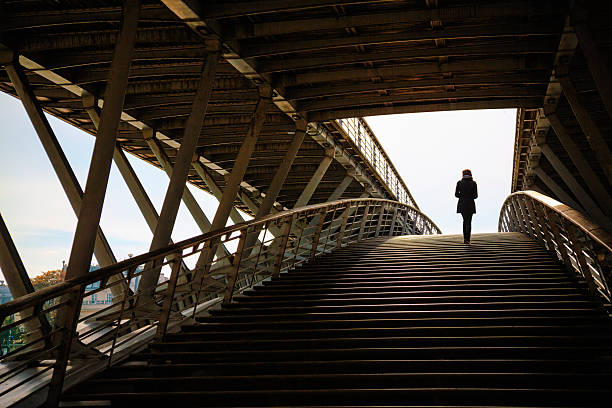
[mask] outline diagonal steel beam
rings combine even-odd
[[[32,123],[72,208],[76,216],[80,215],[83,197],[83,192],[74,172],[51,126],[43,112],[29,84],[21,66],[16,62],[5,65],[9,77]],[[117,261],[107,240],[100,226],[98,225],[93,229],[95,233],[94,254],[101,266],[107,266],[116,263]],[[123,288],[116,285],[112,285],[112,292],[115,297],[120,296],[126,288],[126,284]]]
[[[182,200],[192,216],[202,233],[205,233],[210,231],[211,224],[208,218],[187,186],[186,184],[182,196]],[[152,132],[143,132],[145,135],[145,140],[147,144],[156,157],[158,161],[169,178],[172,178],[173,171],[173,167],[166,153],[158,142],[154,137]],[[224,246],[220,246],[217,252],[217,256],[222,257],[228,256],[229,252]]]
[[[584,156],[568,131],[561,121],[556,112],[546,112],[546,115],[558,139],[586,184],[593,194],[599,205],[609,217],[612,217],[612,198],[597,174],[596,174],[588,161]]]
[[[612,155],[605,139],[601,131],[588,112],[579,100],[577,92],[571,80],[567,74],[567,66],[565,66],[564,73],[567,75],[558,75],[559,82],[563,88],[563,92],[572,109],[573,113],[594,153],[598,160],[607,178],[612,186]]]
[[[302,192],[296,201],[294,208],[301,207],[307,205],[319,184],[325,175],[334,158],[335,149],[328,149],[315,172]]]
[[[1,214],[0,215],[0,268],[14,300],[35,291],[27,272],[7,227]],[[26,326],[29,335],[39,329],[44,336],[51,331],[51,327],[44,314],[39,314],[38,323],[34,322],[27,322]],[[21,316],[22,318],[27,316]]]
[[[604,55],[597,45],[588,25],[588,12],[585,7],[585,1],[579,0],[573,2],[573,6],[571,12],[571,20],[574,27],[579,44],[587,63],[590,73],[594,80],[600,96],[611,119],[612,119],[612,76],[606,60],[606,55]]]
[[[126,2],[123,21],[115,49],[109,77],[105,94],[105,105],[102,111],[86,185],[79,216],[66,275],[66,279],[82,276],[88,272],[95,241],[96,231],[99,223],[106,191],[117,134],[123,106],[128,79],[128,75],[135,43],[140,6],[139,1],[131,0]]]
[[[150,247],[151,251],[167,246],[173,229],[181,198],[185,190],[190,167],[200,137],[207,108],[218,63],[218,49],[219,43],[211,43],[201,74],[198,88],[189,117],[186,123],[182,140],[177,156],[156,229]],[[152,297],[162,269],[157,265],[148,265],[147,272],[143,274],[138,290],[144,295],[144,299]]]

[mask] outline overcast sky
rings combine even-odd
[[[462,216],[456,213],[457,200],[454,196],[456,183],[461,177],[461,170],[470,168],[478,185],[479,197],[476,201],[476,213],[473,219],[473,232],[497,232],[498,218],[502,203],[510,193],[516,116],[516,109],[491,110],[438,112],[370,117],[367,121],[375,133],[411,192],[420,209],[425,213],[446,233],[462,233]]]
[[[486,110],[403,115],[367,118],[422,210],[429,215],[446,234],[460,232],[460,215],[455,214],[454,186],[463,168],[471,168],[479,185],[478,213],[474,218],[474,231],[496,231],[500,206],[510,189],[515,110]],[[60,268],[63,260],[68,259],[76,223],[76,218],[35,133],[19,101],[5,94],[0,94],[0,121],[3,125],[0,137],[0,210],[29,274],[33,276],[43,271]],[[152,235],[117,170],[113,165],[102,216],[101,225],[118,260],[148,251]],[[50,117],[50,122],[80,182],[84,188],[93,145],[92,137],[61,121]],[[158,169],[127,155],[159,212],[168,183],[168,177]],[[185,208],[181,206],[173,235],[175,241],[197,235],[199,230]],[[191,187],[192,192],[210,219],[214,215],[217,201],[201,190]]]

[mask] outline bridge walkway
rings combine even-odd
[[[600,302],[587,295],[587,285],[524,233],[475,234],[472,246],[466,246],[459,235],[413,236],[371,239],[345,247],[234,297],[235,302],[224,306],[173,333],[132,358],[69,390],[63,397],[64,404],[92,402],[121,406],[156,404],[195,406],[525,406],[605,406],[611,395],[612,325]]]

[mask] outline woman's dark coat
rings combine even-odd
[[[456,188],[455,195],[459,200],[457,206],[457,213],[468,214],[472,214],[476,213],[474,198],[475,199],[478,197],[477,186],[476,182],[471,178],[464,178],[457,182]]]

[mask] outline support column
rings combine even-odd
[[[185,181],[184,189],[182,196],[182,200],[202,233],[210,232],[211,223],[193,195],[189,190]],[[166,173],[170,179],[172,179],[173,171],[173,167],[166,153],[161,146],[159,141],[153,136],[153,131],[149,132],[145,132],[145,140]],[[217,256],[222,257],[226,256],[230,253],[225,248],[225,246],[221,246],[218,251]],[[171,243],[171,238],[167,241]]]
[[[265,120],[267,110],[271,102],[271,91],[269,87],[260,88],[260,97],[247,132],[237,156],[231,173],[229,177],[221,198],[218,208],[212,222],[211,230],[216,230],[225,227],[229,215],[233,207],[233,203],[238,193],[249,162]]]
[[[605,60],[597,46],[591,34],[587,20],[588,17],[587,12],[582,5],[583,1],[575,1],[571,13],[571,18],[579,44],[597,88],[610,117],[612,120],[612,76]]]
[[[579,172],[582,178],[593,193],[598,203],[606,215],[612,217],[612,199],[601,181],[579,149],[555,112],[545,114],[550,123],[555,133],[575,166]]]
[[[219,201],[221,200],[223,194],[222,190],[205,168],[203,164],[198,161],[192,162],[192,165],[201,179],[202,179],[209,189],[214,197]],[[235,224],[241,223],[245,221],[242,215],[232,206],[229,217]]]
[[[0,267],[5,278],[11,294],[14,299],[24,296],[35,291],[20,257],[1,214],[0,215]],[[37,320],[28,321],[24,324],[27,330],[27,335],[33,335],[38,329],[43,336],[51,332],[51,327],[44,315],[40,314]],[[22,318],[30,316],[31,312],[24,315],[20,313]],[[33,336],[32,339],[36,340],[38,336]],[[46,342],[50,341],[47,338]],[[41,342],[40,346],[44,345]]]
[[[327,170],[331,164],[333,160],[335,149],[331,148],[326,150],[324,158],[321,161],[318,167],[306,186],[295,203],[294,208],[298,208],[307,205],[319,184],[323,178]]]
[[[602,224],[606,223],[609,224],[607,218],[601,210],[588,194],[581,186],[568,169],[547,144],[542,144],[540,147],[542,152],[557,173],[572,192],[589,215]]]
[[[303,120],[296,121],[296,132],[280,165],[267,190],[264,198],[255,215],[256,220],[269,214],[283,185],[305,137],[307,122]],[[261,228],[257,228],[245,237],[244,247],[248,256],[254,248],[254,245],[257,241]]]
[[[563,93],[568,101],[581,128],[604,172],[611,185],[612,183],[612,156],[609,147],[602,134],[599,128],[593,120],[591,116],[582,105],[578,99],[577,92],[572,82],[567,74],[567,67],[564,68],[566,75],[557,77],[563,89]]]
[[[105,93],[105,98],[90,167],[77,225],[66,275],[66,279],[81,276],[88,273],[95,242],[96,232],[100,219],[107,186],[120,118],[122,112],[129,71],[133,53],[137,29],[137,24],[140,11],[140,2],[136,0],[126,0],[121,28],[113,56],[110,73]]]
[[[226,224],[233,207],[233,203],[240,189],[240,185],[246,172],[251,156],[255,149],[256,143],[264,124],[266,117],[266,113],[271,103],[271,89],[268,86],[259,88],[259,98],[250,124],[237,156],[234,162],[234,166],[228,178],[218,207],[212,222],[211,231],[215,231],[224,227]],[[204,275],[210,269],[210,265],[213,260],[218,241],[210,243],[210,249],[202,252],[196,266],[196,274],[200,268],[204,267]]]
[[[113,159],[144,218],[152,233],[155,229],[158,221],[159,215],[153,204],[119,144],[116,144]],[[99,116],[95,106],[95,100],[91,94],[83,98],[83,105],[96,129],[99,127]]]
[[[349,170],[348,172],[347,170],[347,175],[337,186],[330,196],[329,196],[327,201],[334,201],[339,199],[354,179],[354,175],[353,171]]]
[[[162,248],[168,245],[175,222],[188,174],[201,132],[215,76],[218,59],[218,43],[216,43],[207,55],[203,65],[198,87],[192,106],[190,114],[186,122],[181,143],[175,162],[170,181],[156,228],[150,247],[150,251]],[[148,272],[143,274],[138,290],[147,297],[152,297],[162,268],[149,265]]]
[[[27,294],[35,292],[33,286],[27,273],[10,234],[0,212],[0,268],[6,280],[12,296],[16,299]]]
[[[304,120],[300,120],[296,122],[296,130],[295,135],[274,177],[256,214],[255,218],[259,218],[268,215],[281,189],[290,170],[294,160],[305,137],[307,122]]]
[[[130,65],[134,48],[140,9],[140,0],[125,0],[120,31],[117,39],[105,94],[105,99],[90,166],[66,274],[66,279],[82,276],[88,273],[95,242],[110,172],[120,118],[122,112]],[[78,292],[67,296],[68,306],[58,318],[56,324],[58,335],[55,341],[58,346],[55,365],[49,386],[47,406],[58,406],[69,357],[78,320],[81,296]]]
[[[83,198],[83,192],[71,166],[54,132],[35,97],[33,92],[21,67],[16,62],[6,65],[6,70],[17,92],[55,172],[77,218],[80,214]],[[93,251],[98,263],[102,266],[112,265],[117,261],[107,240],[100,226],[98,225],[94,228],[95,234],[95,239]],[[122,284],[123,288],[113,284],[111,291],[114,297],[121,296],[127,288],[127,284]],[[112,278],[111,282],[116,279]]]

